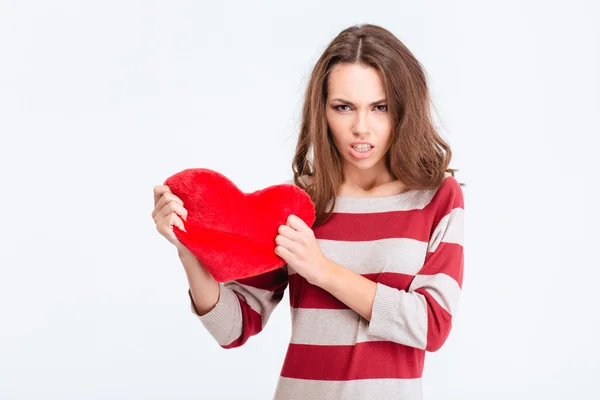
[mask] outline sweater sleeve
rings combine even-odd
[[[446,340],[451,330],[452,316],[456,314],[462,286],[464,258],[463,253],[464,221],[464,201],[461,187],[452,176],[445,180],[445,186],[438,191],[439,197],[432,200],[433,228],[428,244],[424,264],[412,281],[408,290],[400,290],[378,282],[369,327],[369,334],[379,338],[426,350],[431,352],[439,350]]]
[[[254,277],[221,283],[219,299],[214,308],[204,315],[199,315],[189,289],[188,293],[190,300],[191,311],[196,315],[204,326],[222,348],[228,349],[242,346],[251,337],[262,331],[274,309],[281,300],[288,284],[287,268],[285,266],[276,270],[264,273]]]

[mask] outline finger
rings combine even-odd
[[[305,231],[307,228],[310,229],[301,218],[298,217],[291,213],[288,217],[286,224],[295,230],[299,232]]]
[[[292,253],[295,253],[296,248],[297,244],[288,238],[284,236],[280,235],[278,235],[275,241],[277,245],[282,247],[286,249]]]
[[[184,204],[182,200],[177,196],[170,192],[168,192],[163,194],[163,195],[159,200],[155,208],[159,210],[166,204],[172,201],[175,201],[179,203],[183,206]]]
[[[184,224],[180,217],[175,213],[171,213],[163,219],[157,224],[157,230],[163,234],[169,234],[173,231],[173,227],[176,226],[181,229],[185,228]]]
[[[172,201],[165,205],[161,211],[161,215],[165,216],[165,217],[172,213],[176,213],[178,216],[184,220],[187,220],[188,215],[188,211],[180,204],[178,202]]]
[[[158,185],[153,188],[154,195],[154,203],[155,207],[160,199],[163,195],[163,194],[168,192],[170,193],[171,191],[169,187],[165,185]]]
[[[158,213],[157,218],[166,218],[172,213],[176,213],[177,215],[187,221],[188,212],[182,205],[175,201],[171,201],[164,206]]]
[[[281,246],[276,246],[275,251],[275,253],[287,262],[293,258],[293,254],[288,250],[285,248]]]
[[[185,228],[184,222],[182,220],[177,214],[173,213],[171,219],[171,224],[172,226],[176,226],[183,231],[187,233],[187,231]]]
[[[296,242],[297,241],[299,240],[300,233],[291,227],[287,225],[280,225],[278,229],[278,233]]]
[[[175,195],[171,193],[164,193],[156,205],[155,208],[152,213],[153,217],[157,214],[163,209],[165,205],[171,202],[175,202],[178,203],[183,206],[183,202],[180,198]],[[187,210],[186,212],[186,217],[187,215]]]

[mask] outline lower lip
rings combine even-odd
[[[356,151],[351,145],[350,150],[350,151],[353,156],[354,157],[358,159],[364,159],[370,156],[372,153],[374,149],[374,147],[371,147],[369,151],[363,152]]]

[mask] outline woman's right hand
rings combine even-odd
[[[164,185],[159,185],[154,187],[154,209],[152,213],[158,232],[162,235],[180,251],[186,249],[173,232],[173,226],[176,226],[185,232],[183,220],[187,220],[188,212],[183,205],[183,201],[177,196],[172,193],[168,186]]]
[[[184,222],[181,220],[187,220],[188,212],[183,206],[183,201],[177,196],[172,193],[168,186],[164,185],[154,186],[154,201],[155,207],[152,213],[158,232],[177,247],[179,257],[184,268],[188,279],[194,312],[199,315],[204,315],[214,308],[220,297],[220,284],[216,281],[212,275],[202,264],[179,240],[173,232],[173,225],[185,231]]]

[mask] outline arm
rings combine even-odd
[[[242,346],[250,337],[259,333],[265,326],[273,310],[282,298],[288,283],[287,270],[282,268],[253,277],[219,284],[193,254],[179,255],[187,273],[190,286],[188,292],[191,310],[197,317],[221,347],[228,349]]]
[[[323,281],[316,284],[333,295],[368,321],[372,319],[372,310],[377,288],[377,283],[357,273],[326,258],[325,265],[326,274]]]
[[[187,275],[190,287],[189,293],[191,311],[197,316],[204,326],[222,348],[233,348],[241,346],[251,337],[259,333],[265,326],[272,312],[281,300],[288,285],[287,266],[253,277],[227,282],[222,284],[216,281],[213,277],[193,254],[186,249],[179,254]],[[289,184],[294,184],[293,179],[283,182]]]
[[[200,315],[204,315],[214,308],[219,299],[220,291],[220,285],[210,273],[190,251],[184,248],[178,250],[178,255],[183,265],[190,286],[189,295],[195,305],[195,312]]]
[[[443,203],[439,204],[434,217],[434,229],[428,244],[428,251],[422,268],[414,278],[408,290],[401,290],[378,282],[374,282],[338,264],[327,260],[325,278],[318,284],[369,321],[369,335],[429,351],[436,351],[442,346],[449,334],[451,327],[452,315],[455,314],[462,286],[463,266],[463,233],[464,203],[460,186],[452,184],[445,196]]]

